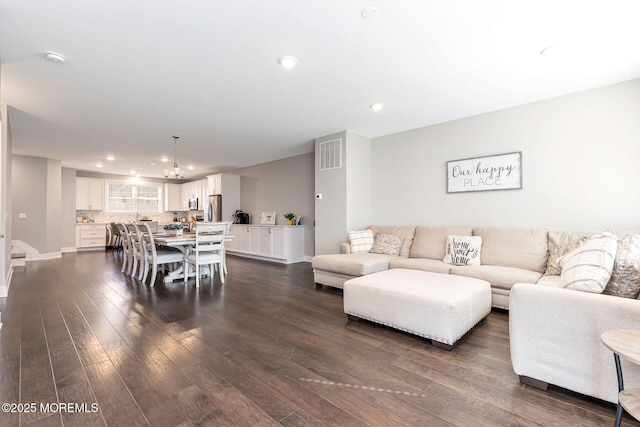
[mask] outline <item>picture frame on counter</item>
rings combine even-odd
[[[276,212],[262,212],[261,217],[260,224],[263,225],[275,225],[276,219]]]

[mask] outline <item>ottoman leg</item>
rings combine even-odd
[[[444,343],[434,340],[432,340],[432,345],[437,348],[444,349],[442,350],[450,351],[453,347],[453,345]]]
[[[349,314],[347,314],[347,317],[349,321],[359,322],[360,320],[360,318]]]
[[[315,290],[322,289],[322,287],[323,285],[319,283],[315,283],[316,288],[317,289]]]

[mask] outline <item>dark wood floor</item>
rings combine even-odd
[[[0,400],[4,403],[24,403],[23,412],[1,412],[0,426],[107,425],[111,426],[270,425],[295,426],[432,426],[447,425],[470,426],[530,425],[612,426],[615,414],[615,406],[553,388],[545,392],[520,385],[509,360],[508,314],[494,311],[450,352],[434,348],[426,340],[366,323],[348,322],[342,310],[342,293],[331,289],[316,290],[308,262],[288,266],[229,257],[229,276],[226,284],[204,282],[197,291],[192,283],[158,284],[153,289],[121,274],[117,255],[111,251],[66,255],[62,259],[28,263],[26,268],[15,270],[8,298],[1,304],[3,325],[0,334]],[[639,425],[625,417],[624,425]]]

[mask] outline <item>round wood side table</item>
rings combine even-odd
[[[622,370],[620,362],[620,356],[633,363],[640,365],[640,330],[611,330],[601,334],[601,340],[606,347],[614,353],[614,359],[616,366],[619,392],[615,426],[619,427],[621,423],[623,412],[623,408],[633,417],[640,420],[640,389],[624,389]]]

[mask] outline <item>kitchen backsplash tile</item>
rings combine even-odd
[[[87,222],[91,221],[95,223],[128,222],[134,221],[145,216],[152,221],[157,221],[160,223],[168,223],[173,222],[176,217],[179,221],[182,217],[188,220],[188,212],[180,212],[174,215],[172,212],[168,212],[152,214],[148,213],[142,213],[137,215],[134,213],[107,213],[103,211],[88,211],[76,210],[76,222],[82,222],[86,219]]]

